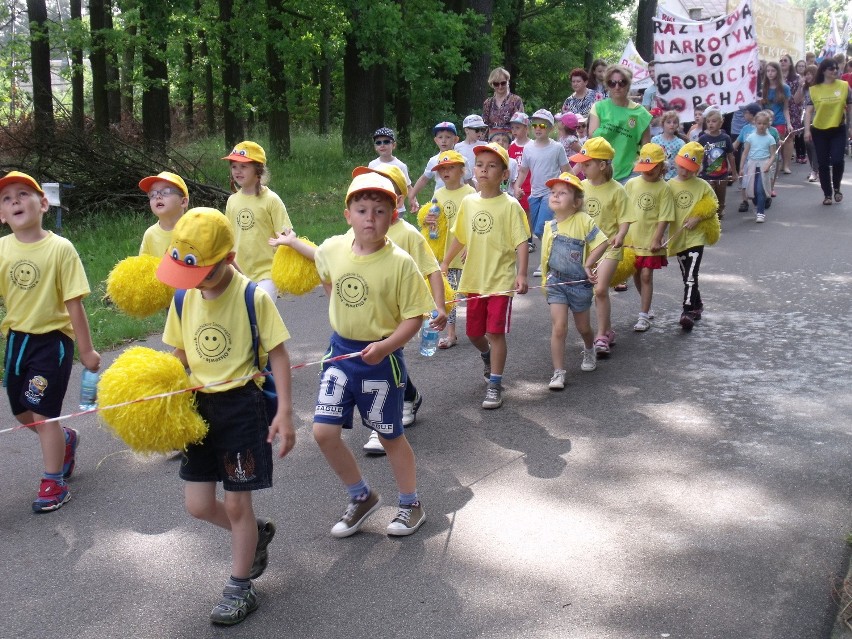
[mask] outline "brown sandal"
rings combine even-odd
[[[834,200],[839,203],[843,200],[843,194],[839,191],[835,191],[834,194]]]
[[[824,205],[830,205],[832,204],[832,200],[831,197],[825,197],[822,203]]]

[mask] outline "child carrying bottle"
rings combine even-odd
[[[542,240],[541,269],[545,275],[547,286],[544,290],[552,319],[551,354],[554,371],[548,386],[552,390],[563,390],[565,385],[564,351],[569,309],[573,315],[575,325],[584,342],[581,371],[592,371],[596,369],[596,356],[590,319],[590,310],[593,294],[592,287],[597,277],[592,270],[607,248],[607,238],[598,228],[590,216],[582,211],[584,188],[579,179],[571,173],[566,172],[545,182],[551,190],[549,205],[555,217],[545,224]]]
[[[643,146],[639,154],[639,158],[634,168],[640,175],[628,181],[625,188],[629,208],[633,210],[636,220],[630,227],[626,241],[634,247],[636,255],[634,281],[636,288],[640,295],[641,308],[638,319],[633,330],[642,333],[650,328],[653,317],[651,310],[653,291],[653,273],[668,264],[662,244],[662,239],[667,225],[675,220],[675,209],[671,191],[667,187],[663,177],[666,170],[666,154],[662,147],[652,142]]]

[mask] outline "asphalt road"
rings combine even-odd
[[[386,502],[357,536],[339,541],[328,534],[347,499],[309,434],[318,369],[293,373],[299,439],[293,453],[275,467],[275,488],[256,494],[256,510],[278,522],[268,572],[256,582],[262,605],[243,625],[230,629],[214,628],[207,617],[230,570],[228,536],[184,514],[177,460],[135,456],[90,416],[73,421],[82,434],[71,502],[55,514],[33,515],[30,509],[41,465],[36,437],[26,431],[0,435],[4,482],[0,498],[0,548],[5,586],[0,593],[0,637],[59,639],[252,637],[353,638],[377,637],[622,639],[685,638],[806,639],[828,637],[835,612],[829,581],[846,571],[849,552],[843,538],[852,530],[850,454],[852,395],[849,390],[852,187],[844,204],[822,207],[819,186],[805,183],[805,168],[797,165],[793,176],[778,178],[778,197],[763,226],[737,211],[738,195],[731,188],[722,240],[706,252],[701,275],[705,317],[689,335],[677,326],[681,285],[675,262],[656,277],[654,327],[644,335],[631,331],[639,305],[635,290],[613,295],[613,320],[619,336],[612,357],[591,373],[581,373],[579,338],[568,336],[568,387],[561,393],[549,391],[549,314],[540,291],[516,299],[503,409],[485,412],[479,407],[485,388],[476,352],[467,342],[427,360],[408,347],[410,371],[426,399],[409,437],[418,457],[419,488],[429,519],[416,535],[399,541],[383,534],[394,512],[395,490],[387,460],[360,456],[368,432],[359,427],[349,436],[368,478]],[[319,290],[299,299],[278,301],[293,338],[288,345],[294,363],[318,359],[328,339],[326,300]],[[78,401],[79,366],[65,405],[70,412]],[[7,408],[2,425],[14,425]]]

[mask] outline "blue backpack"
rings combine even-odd
[[[254,297],[257,286],[255,282],[250,281],[245,290],[244,300],[248,315],[252,338],[252,345],[255,357],[255,365],[260,371],[259,352],[260,339],[254,303]],[[264,373],[262,389],[264,397],[268,424],[271,422],[278,409],[278,400],[273,377],[268,360],[267,365],[262,371]],[[186,290],[178,289],[175,293],[174,298],[176,311],[178,318],[182,319],[182,309]]]

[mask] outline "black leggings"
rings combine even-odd
[[[832,193],[832,186],[834,192],[839,192],[844,169],[846,147],[848,142],[846,125],[821,130],[811,126],[811,132],[817,159],[820,184],[826,198],[831,197]]]
[[[681,270],[684,286],[683,311],[686,312],[703,309],[703,305],[698,287],[698,280],[699,270],[703,254],[704,246],[694,246],[677,254],[677,259]]]

